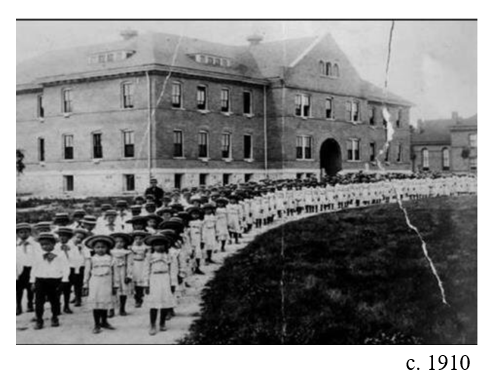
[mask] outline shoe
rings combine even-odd
[[[81,301],[76,301],[74,305],[74,307],[81,307],[82,305]]]
[[[121,310],[119,313],[120,316],[127,316],[128,314],[125,310]]]
[[[54,327],[59,327],[60,325],[58,318],[55,318],[51,320],[51,326]]]
[[[151,326],[149,331],[149,335],[154,336],[158,333],[157,332],[156,326]]]
[[[27,312],[30,313],[34,312],[34,308],[33,305],[28,305]]]
[[[35,330],[39,330],[43,329],[43,322],[41,321],[36,321],[36,325],[35,323],[34,328]]]
[[[196,274],[201,275],[205,275],[205,274],[202,270],[198,269],[196,269],[195,272]]]
[[[115,330],[116,328],[112,326],[112,325],[107,322],[105,323],[104,323],[100,326],[103,328],[109,330]]]
[[[65,307],[63,311],[65,314],[73,314],[73,312],[69,307]]]
[[[100,327],[98,326],[93,329],[93,334],[100,334],[102,331]]]
[[[169,310],[166,315],[166,321],[167,321],[171,320],[174,315],[173,315]]]
[[[113,318],[115,316],[115,312],[113,308],[112,310],[109,310],[108,314],[108,318]]]
[[[136,302],[135,304],[135,308],[141,308],[142,306],[142,302]]]
[[[167,330],[166,326],[160,326],[159,331],[162,332],[166,332]]]
[[[75,298],[71,300],[70,303],[73,304],[77,303],[76,299]]]

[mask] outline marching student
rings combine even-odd
[[[109,235],[115,240],[115,246],[110,252],[114,259],[114,274],[118,289],[117,293],[119,304],[119,316],[127,316],[126,307],[127,298],[131,293],[131,286],[133,275],[133,253],[128,247],[132,241],[131,236],[125,233],[120,232]]]
[[[229,199],[230,203],[226,206],[228,217],[228,229],[230,234],[230,238],[232,239],[234,238],[236,244],[239,244],[239,235],[241,231],[240,228],[240,212],[238,202],[238,197],[236,194],[232,194]]]
[[[171,280],[170,276],[171,258],[168,252],[170,246],[173,242],[170,236],[158,234],[149,236],[145,240],[146,245],[151,246],[151,251],[146,257],[144,275],[146,283],[146,293],[148,296],[146,300],[150,309],[150,327],[149,334],[153,336],[157,334],[156,322],[159,310],[160,314],[159,330],[162,332],[166,331],[166,321],[168,314],[176,305],[175,297],[171,290]]]
[[[56,231],[58,228],[63,227],[67,227],[70,223],[69,213],[57,213],[54,218],[53,221],[53,231]]]
[[[34,328],[37,330],[42,329],[44,325],[43,317],[44,311],[44,307],[46,299],[50,302],[52,315],[51,322],[52,327],[59,327],[60,303],[60,286],[64,283],[68,283],[69,271],[69,265],[65,254],[55,248],[57,242],[55,236],[51,233],[43,233],[38,236],[38,241],[40,249],[33,254],[33,262],[30,281],[33,286],[35,294],[35,303],[36,323]]]
[[[81,307],[82,303],[83,286],[84,278],[85,260],[90,257],[89,253],[83,243],[84,241],[89,235],[88,231],[83,228],[77,228],[73,230],[74,234],[73,241],[74,248],[71,255],[72,267],[70,268],[69,283],[74,289],[74,294],[75,298],[74,305],[76,307]]]
[[[155,214],[151,214],[146,216],[147,224],[146,229],[148,233],[152,235],[157,233],[158,226],[163,220],[164,219]]]
[[[32,229],[30,225],[26,223],[20,223],[16,225],[17,246],[16,251],[16,258],[17,266],[19,271],[17,276],[16,285],[16,299],[17,305],[16,314],[18,315],[22,314],[22,299],[24,290],[27,290],[27,312],[34,312],[33,299],[34,301],[34,294],[31,287],[30,281],[33,259],[36,247],[35,243],[31,235]]]
[[[229,237],[228,224],[228,213],[226,207],[228,203],[227,199],[223,197],[219,197],[216,201],[217,206],[216,213],[216,223],[217,239],[221,244],[221,252],[225,252],[225,246],[227,242]]]
[[[132,226],[133,231],[143,231],[147,232],[146,230],[147,222],[147,218],[148,217],[139,215],[140,216],[135,216],[126,222]]]
[[[202,258],[202,230],[203,222],[200,218],[201,214],[200,208],[193,206],[188,209],[191,219],[189,222],[190,237],[191,251],[194,266],[193,273],[202,275],[205,273],[200,269]]]
[[[101,207],[101,213],[99,217],[97,219],[96,229],[98,230],[102,229],[104,225],[106,222],[106,215],[109,210],[112,210],[112,206],[109,204],[102,204]],[[115,214],[115,219],[116,217],[116,212]]]
[[[128,211],[128,203],[124,200],[119,200],[116,204],[117,212],[116,223],[118,227],[119,231],[129,232],[131,230],[128,230],[129,227],[126,221],[132,218]]]
[[[78,253],[74,244],[71,240],[74,234],[73,229],[68,227],[61,227],[54,233],[57,234],[59,239],[59,243],[56,248],[60,250],[62,254],[64,254],[68,262],[69,266],[69,272],[72,271],[77,263]],[[72,314],[73,312],[70,308],[70,296],[71,292],[70,277],[69,273],[69,280],[61,286],[61,294],[63,295],[64,303],[63,312],[66,314]]]
[[[110,251],[115,247],[115,242],[110,236],[104,235],[95,235],[86,239],[85,243],[86,247],[95,253],[86,261],[84,284],[84,288],[88,295],[88,304],[93,310],[93,316],[95,325],[93,331],[94,334],[100,334],[102,328],[110,330],[116,329],[108,323],[108,310],[113,309],[113,297],[116,293],[118,288],[118,281],[115,280],[114,269],[115,263]]]
[[[133,261],[132,277],[134,285],[134,291],[135,307],[138,308],[142,307],[144,295],[144,288],[146,284],[144,280],[144,262],[149,249],[149,247],[145,245],[144,240],[150,234],[145,231],[133,231],[130,235],[133,239],[133,244],[129,247],[132,253],[132,263]]]
[[[215,215],[213,214],[214,208],[213,204],[208,203],[203,206],[204,216],[202,227],[202,242],[204,246],[204,250],[206,253],[206,264],[210,264],[214,263],[212,259],[212,255],[217,249],[216,241],[217,233],[216,224],[217,220]]]
[[[95,233],[101,235],[109,235],[113,233],[118,231],[118,226],[116,222],[117,214],[116,210],[115,210],[110,209],[105,212],[104,220],[103,221],[99,223],[99,225],[96,229]]]
[[[90,215],[86,215],[83,219],[82,223],[84,230],[85,228],[88,232],[88,237],[95,235],[93,233],[93,232],[95,229],[97,224],[97,220],[96,217]]]
[[[73,218],[73,222],[69,227],[74,228],[72,229],[78,228],[82,228],[83,226],[83,219],[86,214],[86,213],[84,210],[80,209],[74,211],[72,216]]]

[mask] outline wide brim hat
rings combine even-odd
[[[87,216],[87,215],[83,218],[82,223],[96,225],[97,223],[97,219],[93,216]]]
[[[196,206],[192,206],[187,209],[187,211],[190,215],[195,212],[200,214],[201,213],[201,209],[200,208]]]
[[[141,236],[145,238],[149,236],[150,234],[148,232],[141,230],[136,230],[138,231],[134,231],[129,234],[132,238],[135,238],[137,236]]]
[[[183,211],[184,208],[182,204],[178,203],[176,203],[169,206],[171,207],[171,208],[177,212],[182,211]]]
[[[89,231],[83,228],[75,228],[73,231],[74,235],[77,234],[84,234],[84,238],[88,236],[89,235]]]
[[[218,197],[220,198],[217,198],[215,202],[218,203],[222,203],[226,204],[230,202],[229,201],[227,198],[223,197]]]
[[[82,217],[86,215],[86,212],[83,210],[76,210],[73,212],[73,216],[75,217],[78,216],[82,216]]]
[[[159,216],[155,214],[150,214],[146,216],[145,215],[146,221],[147,221],[151,219],[157,220],[156,221],[158,224],[163,221],[162,217]]]
[[[181,233],[183,231],[184,227],[184,223],[182,219],[178,217],[174,217],[170,219],[161,223],[158,228],[162,230],[165,229],[171,229],[177,231]]]
[[[39,232],[40,231],[44,229],[51,230],[51,223],[49,222],[40,222],[34,225],[34,229]]]
[[[204,210],[208,209],[213,211],[215,208],[215,206],[214,205],[210,203],[207,203],[203,205],[202,208]]]
[[[116,240],[117,237],[123,238],[125,240],[126,244],[130,244],[132,242],[132,238],[129,234],[122,232],[118,232],[110,234],[111,237]]]
[[[42,241],[43,240],[49,240],[56,244],[57,240],[54,234],[53,233],[43,232],[44,233],[40,233],[37,238],[38,242]]]
[[[105,217],[111,216],[115,216],[115,218],[118,214],[116,210],[110,209],[111,210],[107,210],[105,213]]]
[[[16,231],[25,230],[32,231],[32,226],[27,223],[18,223],[16,226]]]
[[[68,235],[73,236],[74,232],[72,228],[66,227],[59,227],[55,232],[56,234],[61,235]]]
[[[107,235],[95,235],[86,239],[84,243],[86,247],[90,248],[88,249],[93,249],[94,244],[98,242],[102,242],[106,243],[109,247],[109,249],[113,249],[115,245],[115,240],[111,237]]]
[[[111,204],[102,204],[101,207],[101,211],[107,211],[111,209],[112,209],[112,208]]]
[[[172,242],[176,241],[177,235],[175,230],[171,229],[165,229],[160,231],[159,230],[159,234],[169,238]]]
[[[156,211],[156,212],[158,215],[162,215],[166,213],[173,214],[174,210],[170,207],[165,207],[167,208],[161,208]]]
[[[128,203],[127,202],[123,200],[119,200],[118,202],[117,200],[116,206],[118,207],[122,207],[126,208],[128,207]]]
[[[148,217],[139,215],[140,216],[135,216],[125,222],[128,224],[133,224],[140,223],[144,224],[147,222],[147,218]]]
[[[155,234],[147,237],[144,239],[144,243],[149,246],[150,246],[154,245],[158,243],[170,244],[174,242],[174,240],[168,236],[166,235],[159,234]]]

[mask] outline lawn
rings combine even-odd
[[[297,222],[292,222],[261,235],[239,253],[229,258],[204,290],[201,317],[193,324],[190,335],[181,342],[188,344],[471,344],[477,343],[477,196],[431,199],[405,203],[411,220],[420,230],[443,283],[449,306],[442,304],[437,283],[421,250],[419,238],[407,227],[401,210],[395,205],[350,210],[311,217]]]

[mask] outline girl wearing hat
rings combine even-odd
[[[216,225],[217,221],[216,217],[213,213],[214,207],[212,204],[205,204],[203,207],[204,212],[204,216],[202,228],[202,242],[204,245],[204,249],[206,252],[206,264],[213,263],[212,258],[213,252],[217,250],[216,241],[217,232]]]
[[[131,285],[133,274],[132,264],[133,265],[132,259],[133,255],[131,250],[126,247],[131,243],[132,239],[127,233],[115,233],[110,235],[115,241],[115,247],[110,251],[114,259],[114,269],[115,279],[118,283],[118,289],[117,293],[119,301],[119,312],[120,316],[127,316],[126,308],[127,296],[131,294]]]
[[[150,309],[150,335],[157,335],[156,323],[158,314],[158,310],[160,310],[160,320],[159,327],[160,331],[166,331],[165,323],[168,312],[172,310],[176,305],[175,298],[171,290],[171,280],[170,276],[171,258],[168,253],[169,246],[174,241],[168,236],[159,234],[150,236],[145,239],[145,244],[151,247],[151,252],[147,254],[145,262],[144,277],[146,284],[146,294],[148,294],[146,301],[149,305]]]
[[[75,228],[74,231],[74,236],[72,240],[74,247],[73,269],[71,267],[71,272],[69,278],[70,285],[74,287],[75,302],[74,307],[81,307],[82,303],[82,299],[85,263],[86,259],[90,257],[87,249],[82,242],[87,238],[88,234],[87,230],[80,228]]]
[[[69,264],[70,272],[72,273],[77,262],[78,252],[75,246],[71,240],[73,236],[73,230],[68,227],[59,227],[57,231],[55,232],[58,236],[60,242],[58,246],[57,246],[61,253],[65,255]],[[71,292],[70,277],[69,275],[69,280],[66,284],[62,285],[62,294],[64,299],[64,303],[63,312],[66,314],[71,314],[73,313],[70,307],[70,296]]]
[[[28,312],[33,312],[34,310],[33,302],[34,298],[34,294],[31,289],[30,280],[33,259],[35,252],[35,243],[31,236],[31,226],[26,223],[19,223],[16,227],[17,244],[16,253],[16,261],[18,269],[16,284],[16,291],[17,307],[16,314],[19,315],[22,313],[22,299],[24,290],[27,290],[27,302]]]
[[[162,222],[162,218],[159,216],[155,214],[151,214],[146,217],[147,221],[147,226],[146,228],[148,233],[152,235],[157,233],[157,229],[159,224]]]
[[[205,274],[200,268],[202,257],[202,232],[203,222],[200,218],[201,213],[200,208],[194,206],[188,209],[191,217],[189,224],[190,232],[190,239],[192,259],[194,259],[195,264],[193,270],[194,274]]]
[[[87,260],[85,272],[84,285],[85,290],[88,291],[88,303],[93,310],[93,314],[95,325],[93,333],[99,334],[102,328],[111,330],[115,329],[107,322],[108,314],[108,310],[113,309],[113,300],[112,296],[116,294],[119,282],[115,278],[115,263],[110,251],[116,246],[114,241],[111,237],[104,235],[96,235],[89,238],[85,241],[85,245],[95,253]]]
[[[229,238],[228,223],[228,213],[226,207],[228,201],[225,197],[221,197],[216,200],[217,205],[216,214],[216,224],[217,238],[219,242],[220,240],[221,246],[221,252],[225,252],[225,245]]]
[[[238,204],[238,197],[235,195],[230,195],[230,202],[227,206],[228,220],[228,228],[230,235],[230,237],[235,239],[235,244],[239,244],[238,238],[241,231],[240,228],[240,208]]]
[[[132,275],[134,286],[134,291],[135,307],[139,308],[143,305],[144,289],[146,283],[144,279],[144,262],[147,254],[150,248],[144,244],[144,239],[150,234],[144,231],[135,231],[129,235],[133,238],[133,244],[129,247],[132,253],[131,258],[133,263],[132,266]]]

